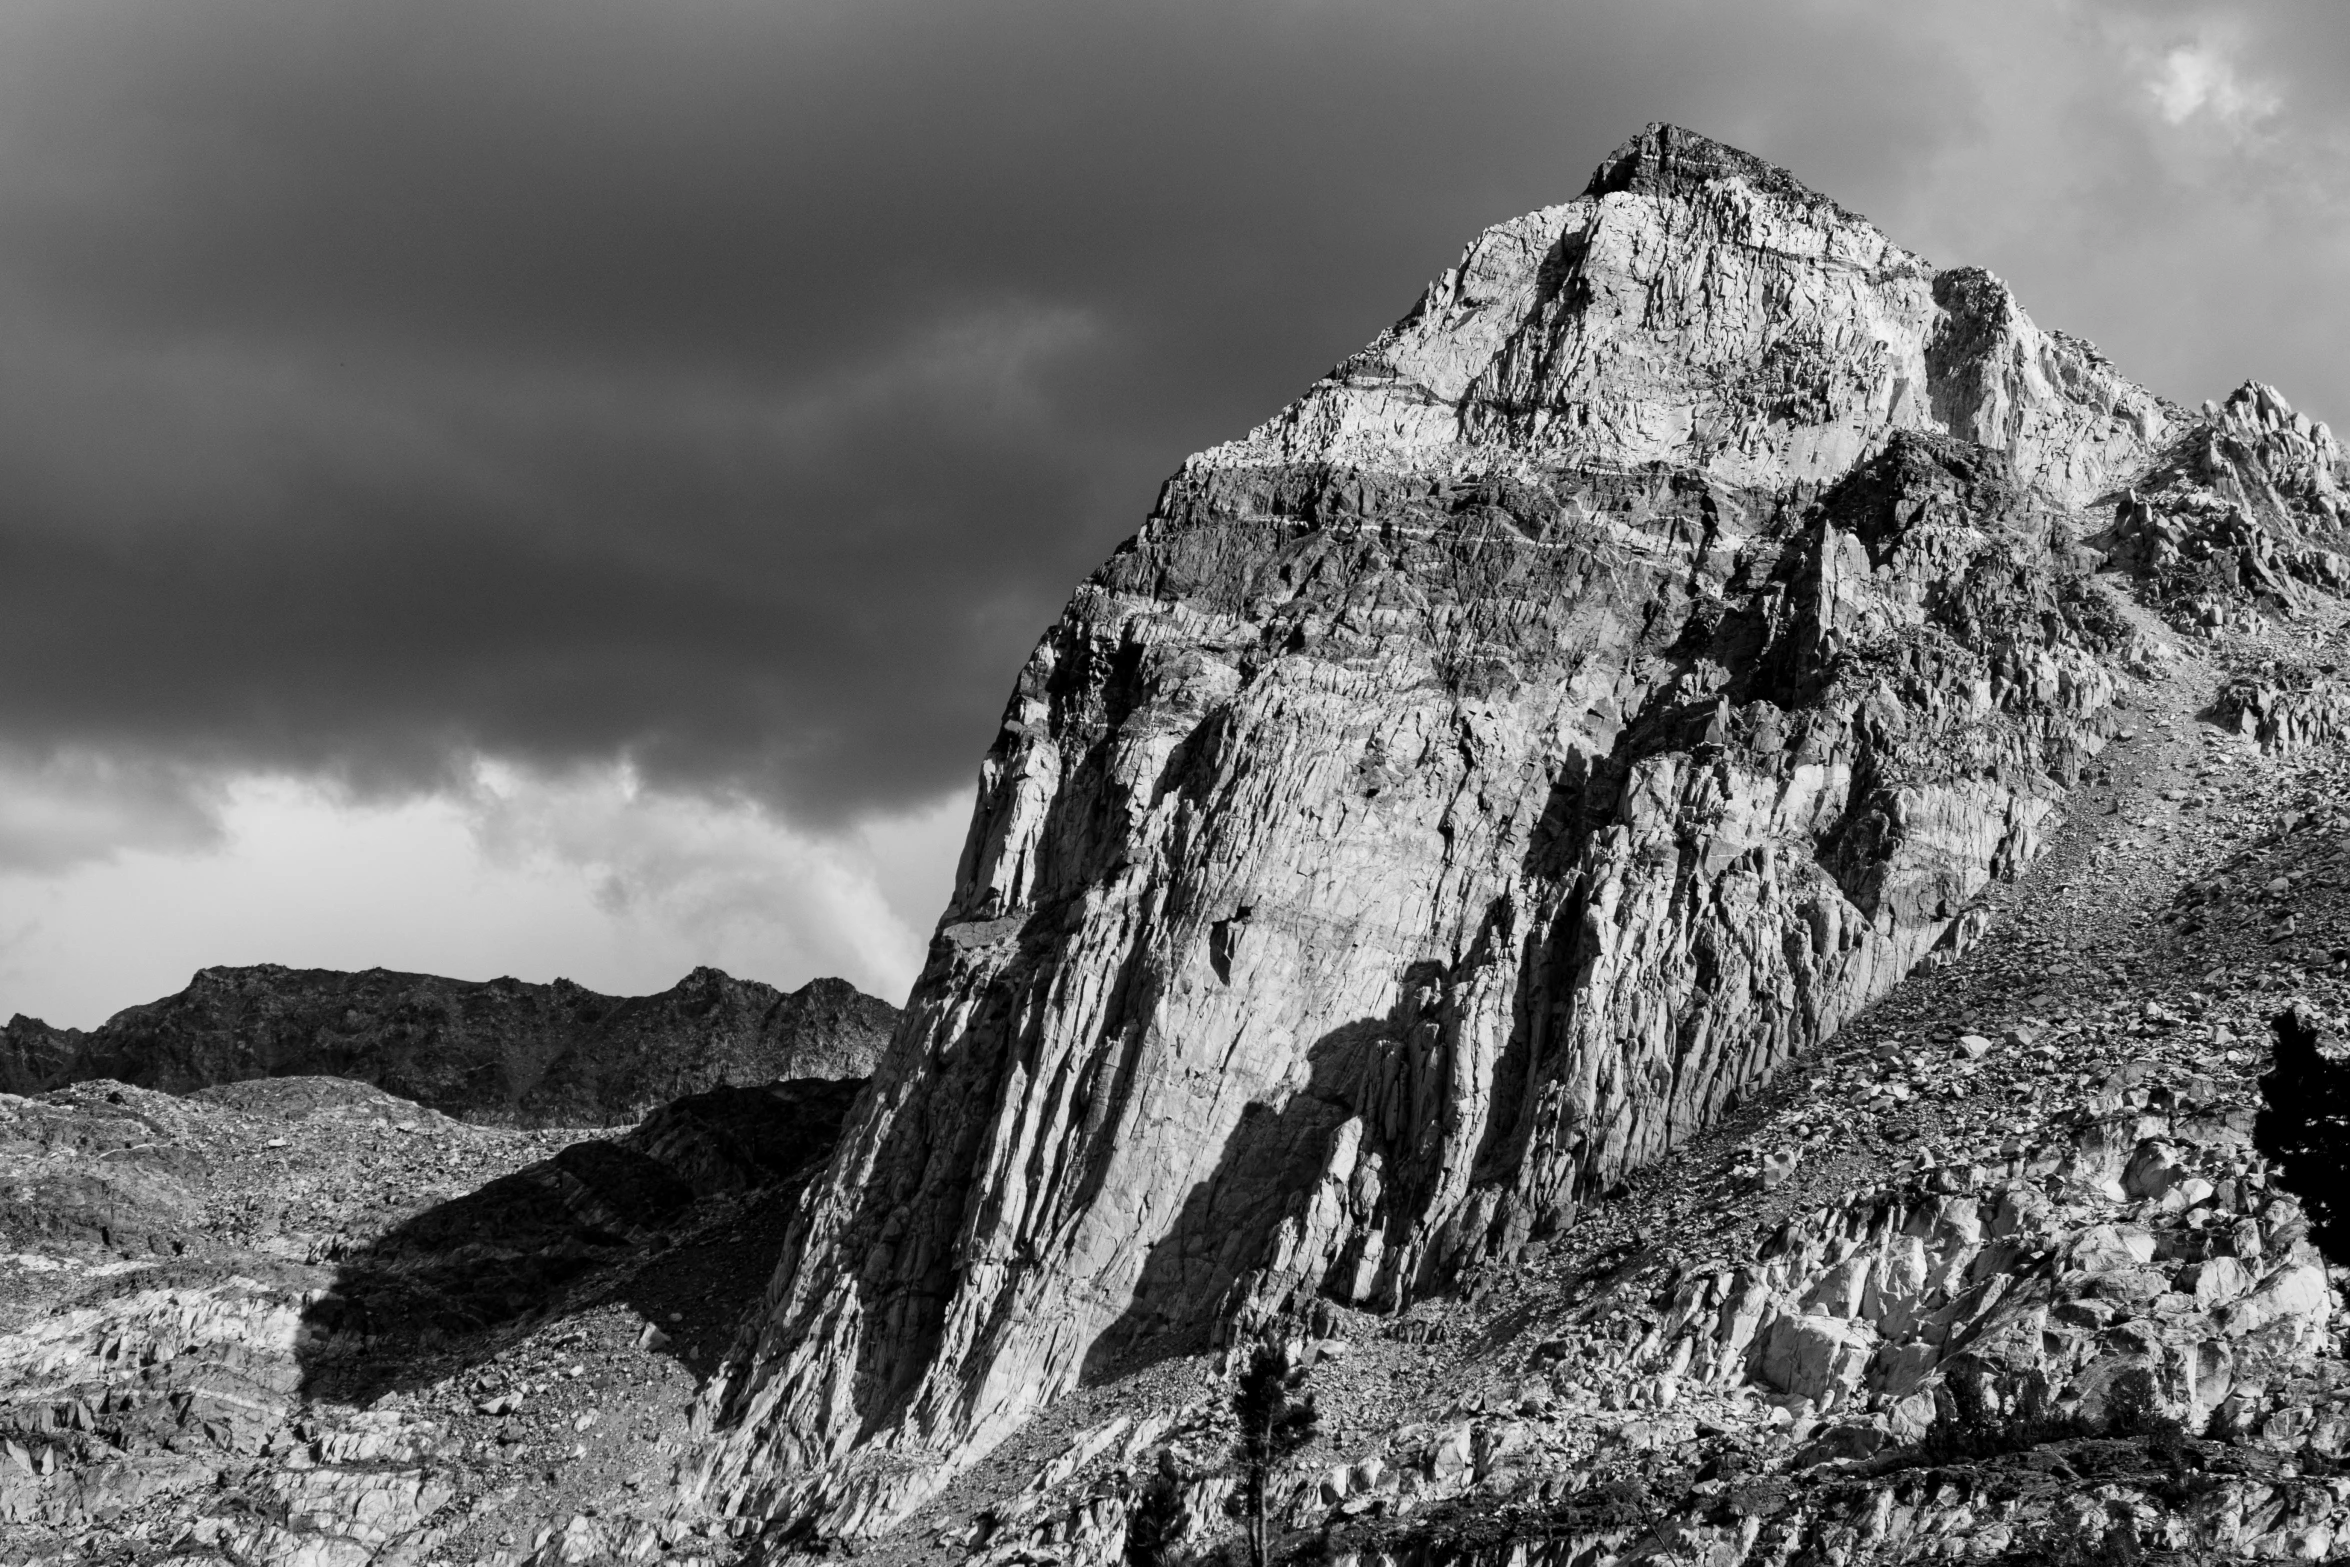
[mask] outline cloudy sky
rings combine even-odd
[[[361,6],[0,0],[0,1008],[86,1026],[215,962],[382,966],[656,990],[699,961],[788,985],[833,972],[899,1000],[946,889],[973,771],[1024,651],[1187,452],[1251,426],[1394,317],[1482,225],[1577,193],[1595,162],[1647,120],[1672,119],[1772,157],[1938,263],[1990,266],[2043,322],[2091,337],[2140,381],[2191,402],[2258,375],[2340,429],[2350,410],[2350,6],[2306,4],[1383,3],[1191,0],[1171,6],[868,0],[393,0]]]

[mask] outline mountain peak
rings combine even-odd
[[[1332,462],[1390,473],[1498,463],[1626,470],[1660,462],[1746,489],[1832,481],[1877,450],[1896,429],[1937,431],[1999,448],[2028,482],[2070,505],[2104,492],[2164,442],[2177,412],[2077,340],[2040,331],[2000,281],[1976,269],[1942,273],[1864,219],[1765,160],[1679,126],[1655,123],[1601,161],[1583,197],[1498,223],[1476,237],[1403,318],[1246,438],[1203,452],[1188,471],[1247,486],[1250,473]]]
[[[1740,180],[1759,191],[1811,204],[1824,204],[1854,222],[1867,220],[1800,182],[1783,167],[1695,131],[1660,121],[1652,122],[1600,161],[1583,193],[1592,199],[1618,192],[1655,195],[1683,195],[1705,186],[1729,180]]]

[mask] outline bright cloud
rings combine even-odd
[[[2243,79],[2221,46],[2207,41],[2173,48],[2164,55],[2146,86],[2164,120],[2177,126],[2200,114],[2232,130],[2245,130],[2276,114],[2282,108],[2282,96],[2267,84]]]

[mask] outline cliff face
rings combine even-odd
[[[2032,857],[2053,804],[2102,744],[2122,628],[2086,582],[2077,508],[2145,469],[2190,423],[2078,342],[2037,328],[1986,273],[1939,272],[1778,170],[1687,133],[1655,126],[1605,162],[1582,197],[1484,233],[1406,318],[1255,433],[1187,461],[1137,536],[1082,588],[1024,668],[983,776],[954,897],[895,1039],[789,1243],[765,1314],[709,1405],[721,1435],[699,1485],[704,1503],[855,1532],[896,1518],[1091,1368],[1314,1295],[1385,1309],[1567,1222],[1589,1197],[1682,1141],[1918,965],[1971,934],[1970,899]]]
[[[262,966],[205,969],[178,995],[126,1010],[93,1031],[59,1030],[20,1015],[0,1033],[0,1092],[31,1094],[102,1077],[175,1093],[254,1078],[323,1074],[360,1080],[451,1114],[538,1126],[629,1123],[665,1101],[722,1085],[753,1085],[785,1078],[859,1078],[867,1075],[897,1019],[897,1010],[837,979],[818,979],[790,994],[703,967],[659,995],[615,999],[562,980],[541,986],[508,979],[479,983],[378,970],[353,973]]]

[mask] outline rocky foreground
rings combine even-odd
[[[1490,229],[1400,322],[1255,433],[1189,460],[1137,536],[1079,591],[1019,677],[930,961],[868,1085],[733,1089],[585,1139],[457,1125],[355,1090],[305,1109],[94,1084],[8,1101],[22,1226],[0,1499],[12,1560],[718,1562],[840,1555],[1022,1567],[1171,1563],[1235,1550],[1234,1377],[1263,1345],[1303,1377],[1320,1422],[1269,1476],[1273,1554],[1382,1565],[2324,1559],[2350,1547],[2342,1297],[2313,1204],[2257,1146],[2262,1106],[2341,1069],[2350,965],[2347,462],[2329,431],[2259,384],[2190,410],[2133,385],[2089,344],[2039,327],[1988,273],[1939,269],[1759,159],[1661,125],[1610,155],[1578,199]]]
[[[791,1199],[831,1147],[860,1082],[812,1079],[689,1095],[620,1134],[469,1126],[365,1085],[329,1078],[278,1078],[175,1096],[105,1080],[0,1103],[0,1232],[17,1251],[0,1262],[0,1555],[9,1562],[187,1559],[327,1564],[519,1557],[546,1526],[658,1494],[692,1440],[686,1411],[765,1279]]]

